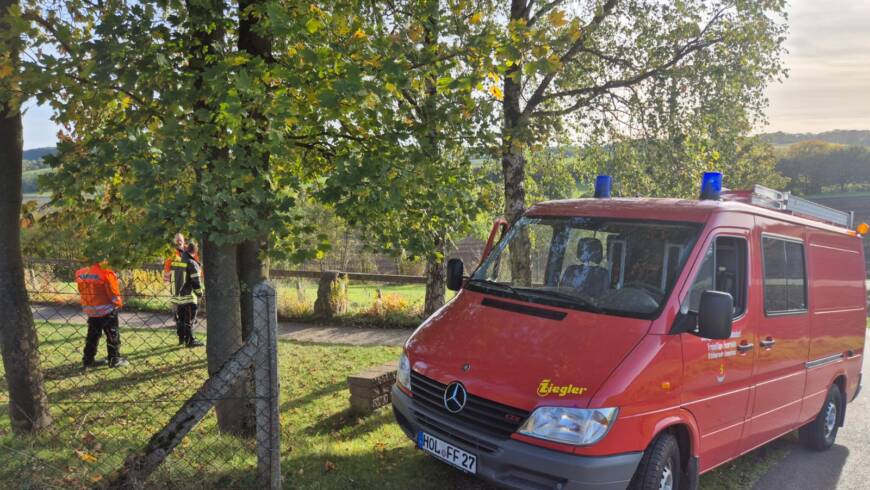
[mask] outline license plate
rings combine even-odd
[[[418,432],[417,443],[418,447],[424,451],[447,463],[452,465],[468,473],[476,474],[477,456],[424,432]]]

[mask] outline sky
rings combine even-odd
[[[767,113],[768,124],[758,131],[819,132],[837,129],[870,129],[870,0],[793,0],[789,2],[789,31],[785,46],[788,52],[783,58],[790,75],[781,83],[775,82],[766,90],[770,103]],[[24,149],[55,145],[57,128],[51,121],[51,109],[46,107],[30,107],[24,114]]]
[[[789,31],[785,46],[789,52],[783,59],[790,76],[781,83],[775,83],[769,87],[767,93],[770,103],[767,113],[769,124],[763,131],[805,132],[818,132],[836,129],[870,129],[870,0],[794,0],[789,3]]]

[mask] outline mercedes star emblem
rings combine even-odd
[[[443,397],[444,407],[451,413],[459,413],[464,407],[467,400],[467,394],[466,390],[462,384],[458,382],[451,382],[446,388]]]

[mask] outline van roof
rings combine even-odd
[[[706,222],[713,213],[731,212],[753,214],[796,224],[849,235],[854,233],[845,228],[767,208],[735,201],[695,200],[667,198],[618,198],[606,199],[587,198],[579,199],[546,201],[534,205],[525,213],[529,216],[600,216],[605,217],[670,221]]]

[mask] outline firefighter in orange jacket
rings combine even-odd
[[[84,312],[88,318],[87,324],[88,328],[84,351],[83,364],[85,368],[104,365],[108,362],[111,367],[120,367],[128,364],[127,360],[120,356],[120,338],[118,316],[117,310],[123,305],[117,278],[114,272],[98,262],[90,266],[80,269],[75,272],[75,279],[80,296],[80,301]],[[105,332],[108,356],[107,360],[95,360],[100,337]]]

